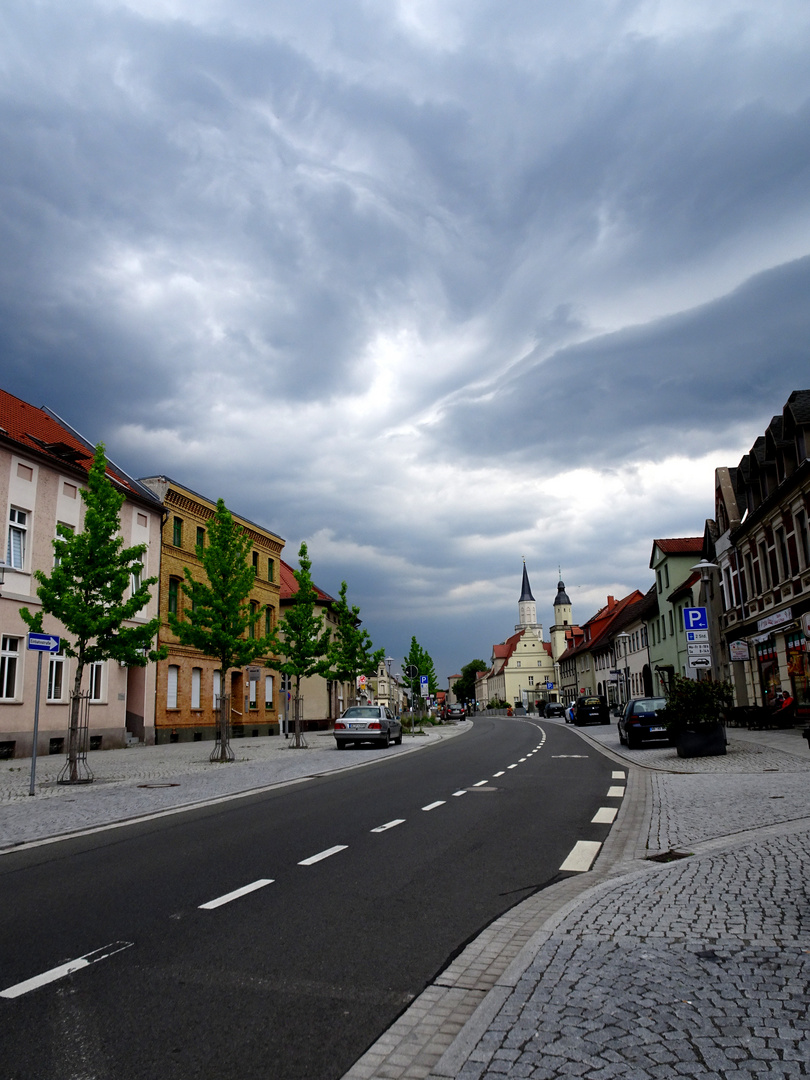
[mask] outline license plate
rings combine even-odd
[[[650,727],[650,729],[649,729],[651,733],[656,732],[663,732],[667,729],[666,728],[662,726],[658,727]]]

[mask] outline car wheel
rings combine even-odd
[[[401,745],[403,739],[402,735],[402,731],[400,729],[400,733],[398,737],[393,740],[396,746],[397,745]]]
[[[383,737],[381,741],[381,745],[383,749],[388,749],[390,745],[390,733],[386,732]]]

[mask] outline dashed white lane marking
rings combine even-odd
[[[484,786],[488,784],[488,780],[483,780],[474,784],[473,787],[479,787]]]
[[[504,775],[505,771],[504,770],[494,773],[492,778],[496,778]]]
[[[382,833],[405,822],[406,819],[396,819],[370,830],[373,833]]]
[[[561,871],[585,872],[589,870],[601,847],[601,843],[593,841],[578,841],[560,868]]]
[[[625,792],[625,786],[614,785],[614,786],[609,787],[606,797],[613,798],[620,798],[624,796]]]
[[[199,905],[200,909],[207,910],[212,910],[237,899],[266,886],[272,883],[274,879],[259,879],[256,881],[206,903]]]
[[[445,804],[445,800],[439,800],[420,808],[424,811],[430,811],[440,806]]]
[[[40,987],[60,979],[133,946],[133,942],[118,941],[58,966],[36,976],[0,991],[0,997],[11,999],[16,998]]]
[[[525,762],[527,759],[528,758],[524,757],[520,759],[519,758],[519,763]]]
[[[624,780],[626,779],[626,772],[622,770],[612,771],[612,779],[617,780],[619,779]]]
[[[508,769],[513,769],[517,767],[518,763],[515,763],[508,766]]]
[[[310,866],[339,852],[346,849],[348,845],[337,845],[323,851],[313,856],[299,862],[298,865],[306,866]]]
[[[592,823],[605,824],[612,824],[617,816],[618,808],[612,807],[603,807],[598,810],[596,814],[592,819]]]
[[[466,789],[462,789],[455,792],[453,794],[454,797],[458,797],[467,794]]]
[[[552,759],[587,759],[588,755],[573,754],[571,755],[552,755]]]

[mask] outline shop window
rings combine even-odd
[[[786,642],[788,669],[791,684],[792,694],[797,706],[810,706],[810,667],[806,650],[806,642],[802,633],[796,633],[787,637]]]

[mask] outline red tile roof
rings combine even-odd
[[[652,542],[665,554],[701,554],[703,547],[703,536],[696,537],[657,539]]]
[[[290,599],[298,590],[298,583],[295,578],[293,568],[287,564],[284,560],[280,560],[281,567],[280,580],[280,597],[282,601]],[[315,586],[319,601],[323,603],[334,603],[335,599],[324,591]]]
[[[54,464],[62,468],[69,467],[88,472],[93,460],[94,447],[47,409],[35,407],[0,388],[0,436],[4,435],[25,448],[49,459]],[[135,482],[122,471],[108,462],[107,475],[128,491],[144,496],[144,492],[135,488]],[[155,500],[150,492],[149,498]]]

